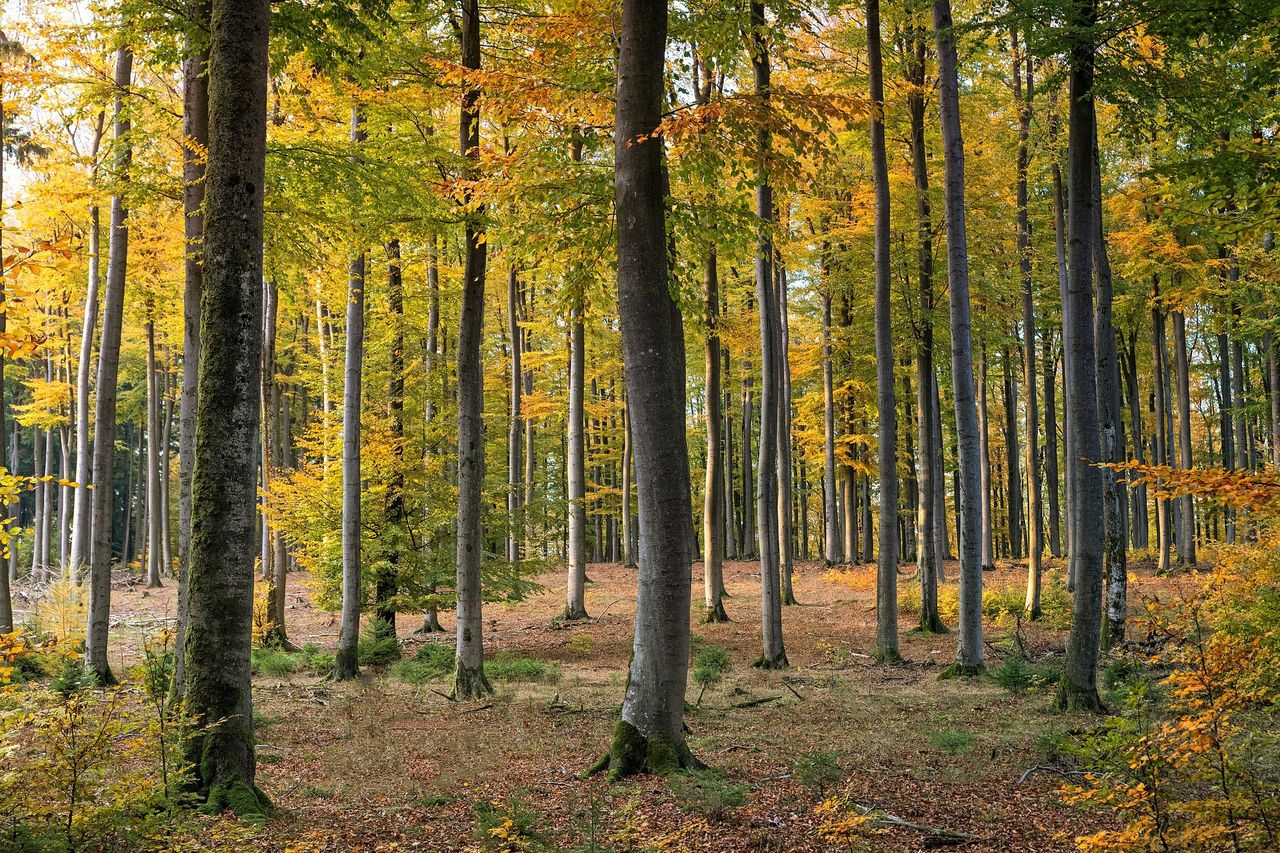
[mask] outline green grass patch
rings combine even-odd
[[[251,666],[254,674],[272,677],[281,677],[295,673],[298,668],[298,659],[293,655],[274,648],[261,647],[252,649],[251,654]]]
[[[946,729],[933,732],[929,735],[930,742],[935,748],[954,756],[961,756],[971,751],[974,745],[974,736],[967,731]]]
[[[500,652],[485,663],[485,671],[489,679],[505,682],[537,682],[551,684],[558,682],[560,678],[560,668],[558,663],[517,656],[504,652]]]

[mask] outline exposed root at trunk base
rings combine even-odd
[[[756,668],[770,670],[780,670],[789,668],[789,663],[785,651],[783,651],[773,658],[767,657],[764,653],[752,664]]]
[[[792,590],[785,590],[782,603],[785,606],[794,605],[798,607],[799,603]]]
[[[236,780],[232,782],[216,785],[210,788],[207,798],[200,810],[215,815],[230,811],[238,818],[248,823],[264,823],[271,815],[273,809],[270,799],[255,785],[251,785],[241,780]]]
[[[705,765],[693,756],[683,739],[677,739],[665,734],[654,734],[647,737],[625,720],[618,720],[610,749],[585,771],[584,778],[606,771],[611,782],[628,776],[643,774],[664,775],[681,769],[705,769]]]
[[[885,646],[878,646],[875,650],[873,657],[876,662],[882,664],[895,664],[903,661],[899,649]]]
[[[939,675],[939,680],[945,680],[957,678],[976,678],[982,676],[985,672],[985,667],[980,664],[976,665],[963,664],[956,662],[942,671]]]
[[[354,679],[359,675],[358,654],[356,648],[344,649],[340,648],[336,655],[333,676],[334,681],[342,681]]]
[[[717,601],[714,605],[706,607],[702,620],[702,624],[711,624],[726,623],[731,621],[728,616],[721,601]]]
[[[1073,684],[1069,679],[1064,677],[1061,681],[1055,701],[1056,707],[1060,710],[1071,712],[1088,712],[1098,714],[1105,714],[1109,712],[1102,702],[1096,687],[1083,687]]]
[[[938,614],[934,613],[930,614],[925,614],[922,610],[920,623],[916,631],[922,634],[930,634],[945,635],[950,633],[949,630]]]
[[[456,669],[454,687],[451,696],[457,700],[469,700],[481,698],[495,693],[484,672],[483,665],[473,668],[459,664]]]
[[[278,625],[271,625],[264,634],[261,641],[261,645],[266,648],[270,648],[289,653],[296,653],[301,649],[290,642],[283,627]]]
[[[414,632],[417,634],[426,634],[442,632],[446,630],[439,621],[438,614],[436,610],[429,610],[424,613],[422,626]]]
[[[588,619],[589,616],[584,606],[576,607],[568,605],[567,604],[560,618],[565,621],[576,621]]]

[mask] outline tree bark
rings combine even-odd
[[[162,530],[160,516],[160,473],[159,462],[160,406],[155,351],[155,326],[153,318],[149,318],[146,327],[147,348],[146,369],[147,394],[146,405],[147,424],[146,475],[146,498],[148,510],[147,533],[147,555],[146,578],[148,587],[157,588],[161,586],[161,560],[162,550],[160,543]]]
[[[255,766],[250,686],[250,654],[253,598],[254,452],[259,412],[258,376],[261,342],[263,183],[265,168],[267,45],[271,6],[264,0],[214,0],[209,62],[210,139],[206,183],[200,377],[198,391],[186,647],[186,709],[200,727],[187,744],[197,788],[212,811],[261,812],[265,799],[254,787]]]
[[[410,548],[405,497],[404,439],[404,396],[405,390],[403,275],[401,263],[401,247],[398,239],[392,238],[386,245],[387,260],[388,306],[392,337],[389,356],[388,404],[394,466],[388,485],[385,513],[391,545],[385,556],[385,563],[375,575],[375,609],[372,630],[376,639],[396,638],[397,632],[395,597],[398,593],[401,555]]]
[[[523,431],[522,424],[522,397],[525,378],[522,363],[524,332],[520,324],[520,281],[517,267],[513,264],[508,272],[507,300],[509,331],[511,347],[510,400],[507,455],[508,470],[506,559],[515,566],[522,558],[523,525],[522,520]]]
[[[682,320],[668,288],[668,251],[664,204],[666,195],[661,141],[651,138],[661,118],[667,17],[666,0],[624,0],[619,44],[615,133],[615,204],[617,209],[618,299],[627,392],[632,409],[640,520],[640,545],[635,637],[624,706],[608,755],[599,763],[614,778],[640,772],[659,772],[698,765],[684,741],[683,720],[688,662],[691,565],[690,519],[692,515],[685,427],[685,373]]]
[[[586,618],[585,599],[586,565],[585,442],[584,438],[585,356],[582,294],[578,290],[570,316],[569,410],[567,421],[567,472],[566,476],[568,505],[568,571],[564,619],[574,620]]]
[[[482,204],[465,215],[464,237],[465,255],[460,325],[457,346],[458,421],[457,603],[455,695],[464,700],[493,692],[484,672],[481,572],[483,556],[482,529],[482,495],[484,470],[483,383],[481,352],[483,340],[484,293],[487,247],[483,232],[484,208]],[[475,177],[480,158],[480,84],[469,82],[463,88],[460,116],[460,147],[468,175]],[[460,38],[463,69],[479,70],[481,65],[479,0],[462,0]]]
[[[877,576],[877,599],[876,658],[883,661],[899,660],[897,589],[898,537],[897,419],[892,336],[890,245],[890,203],[884,121],[884,92],[879,0],[866,0],[866,16],[870,80],[872,169],[874,184],[875,235],[874,240],[875,291],[874,312],[878,418],[879,530],[879,556]]]
[[[756,195],[757,236],[755,262],[755,289],[759,318],[761,343],[760,430],[758,449],[756,496],[756,523],[760,564],[763,652],[756,665],[764,668],[785,668],[788,664],[782,635],[781,616],[779,529],[777,509],[778,491],[778,455],[780,339],[779,314],[773,277],[773,243],[774,211],[770,174],[772,151],[771,133],[767,124],[771,83],[767,25],[763,0],[750,0],[750,49],[755,95],[761,113],[756,133],[757,158]]]
[[[1167,360],[1165,353],[1165,317],[1159,301],[1158,278],[1153,274],[1151,301],[1153,384],[1153,404],[1155,408],[1155,417],[1153,443],[1155,464],[1162,466],[1171,464],[1172,454],[1166,438],[1168,434],[1169,402],[1165,397],[1166,379],[1164,375],[1164,366]],[[1172,533],[1171,507],[1169,501],[1157,494],[1156,499],[1157,525],[1158,571],[1163,573],[1169,570]]]
[[[776,254],[776,261],[774,270],[775,300],[779,315],[775,329],[778,334],[777,368],[778,418],[777,469],[778,484],[777,503],[781,591],[782,605],[793,605],[798,603],[794,594],[792,578],[794,566],[794,526],[792,516],[793,490],[791,386],[789,354],[789,325],[788,282],[785,268],[780,255]]]
[[[362,589],[361,516],[362,475],[361,466],[361,413],[364,341],[364,315],[366,256],[362,248],[351,256],[348,269],[342,434],[342,600],[339,638],[334,675],[336,680],[352,679],[358,674],[358,648]],[[365,139],[364,120],[360,107],[355,105],[351,110],[350,135],[353,162],[359,157],[353,152]]]
[[[728,619],[723,603],[723,573],[725,516],[724,463],[721,431],[723,426],[721,376],[721,350],[719,332],[719,279],[715,243],[709,243],[706,254],[704,284],[704,320],[706,327],[705,362],[706,382],[705,396],[706,450],[706,472],[703,515],[704,559],[704,621],[710,623],[724,622]]]
[[[980,531],[981,543],[980,548],[982,570],[991,570],[995,569],[993,542],[991,466],[989,429],[989,413],[987,401],[988,371],[985,340],[981,340],[979,345],[978,390],[977,411],[979,426],[979,447]]]
[[[1094,48],[1089,35],[1078,35],[1070,51],[1070,122],[1068,152],[1069,223],[1068,314],[1066,345],[1068,350],[1069,426],[1073,450],[1089,463],[1102,458],[1097,393],[1092,294],[1092,271],[1095,219],[1092,188],[1094,147]],[[1056,703],[1066,709],[1102,710],[1097,688],[1097,663],[1101,628],[1103,519],[1095,510],[1104,499],[1101,472],[1090,464],[1071,465],[1072,497],[1079,502],[1081,511],[1074,513],[1070,559],[1075,568],[1074,606],[1065,668]],[[1083,33],[1091,33],[1097,17],[1095,0],[1076,0],[1072,10],[1072,23]]]
[[[1044,461],[1048,507],[1048,541],[1050,554],[1057,559],[1063,556],[1061,532],[1059,460],[1058,451],[1059,447],[1056,396],[1057,357],[1053,350],[1053,325],[1047,325],[1044,331],[1043,356],[1045,423],[1045,452]]]
[[[113,524],[113,489],[108,486],[114,481],[114,451],[118,369],[125,290],[129,228],[127,200],[121,192],[111,199],[109,253],[102,333],[97,370],[92,481],[107,487],[92,490],[92,542],[89,595],[84,662],[100,682],[107,684],[115,682],[107,658],[108,627],[111,597],[111,540]],[[124,101],[132,80],[133,52],[122,46],[117,53],[114,76],[117,94],[114,105],[115,179],[127,187],[132,163],[131,122]]]
[[[1192,452],[1189,389],[1189,369],[1185,314],[1180,311],[1173,311],[1173,320],[1177,408],[1178,414],[1178,424],[1179,468],[1190,469],[1195,467]],[[1177,544],[1179,562],[1185,566],[1195,566],[1197,562],[1195,549],[1194,498],[1189,494],[1179,498],[1182,504],[1184,522],[1179,531],[1180,535]]]
[[[824,536],[824,560],[829,565],[835,565],[845,562],[837,496],[835,446],[835,418],[831,331],[831,298],[826,256],[825,250],[822,254],[825,289],[822,295],[822,354],[824,435],[823,502]]]
[[[975,674],[983,669],[982,618],[982,566],[980,548],[980,501],[972,498],[979,494],[979,432],[973,386],[969,281],[964,192],[964,153],[959,110],[957,61],[950,0],[935,0],[933,7],[934,26],[937,36],[941,114],[944,141],[948,270],[950,297],[953,397],[956,420],[960,493],[957,497],[960,508],[960,626],[956,665],[957,674]]]

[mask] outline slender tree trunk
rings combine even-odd
[[[433,233],[428,236],[427,251],[427,275],[428,311],[425,350],[425,366],[428,379],[433,378],[438,367],[440,306],[439,301],[438,237]],[[435,392],[429,381],[424,401],[423,429],[424,433],[423,451],[424,463],[439,452],[433,432],[435,428],[436,400]],[[424,609],[422,625],[416,633],[437,633],[445,630],[439,621],[438,609],[433,603]],[[427,586],[427,592],[433,594],[437,591],[435,581],[430,581]]]
[[[721,410],[721,350],[719,332],[719,279],[715,243],[709,243],[706,253],[704,287],[704,320],[707,330],[705,349],[706,398],[706,476],[703,514],[704,558],[704,621],[710,623],[723,622],[728,620],[723,603],[723,579],[725,504],[722,437],[723,416]]]
[[[1040,616],[1041,562],[1043,550],[1043,518],[1042,514],[1039,445],[1039,416],[1037,394],[1036,341],[1034,283],[1032,268],[1031,230],[1028,212],[1029,137],[1034,103],[1033,62],[1029,54],[1024,57],[1016,44],[1017,36],[1015,30],[1014,71],[1015,96],[1019,101],[1019,139],[1017,157],[1017,233],[1022,289],[1022,332],[1026,422],[1025,466],[1027,471],[1028,506],[1028,578],[1025,606],[1030,618],[1035,619]],[[1020,82],[1024,66],[1026,88],[1023,100]]]
[[[763,652],[756,665],[767,669],[787,667],[788,663],[783,640],[779,580],[780,561],[777,505],[778,495],[778,429],[780,346],[779,314],[773,277],[773,247],[772,230],[775,224],[772,187],[770,183],[771,133],[765,121],[757,128],[757,173],[756,194],[757,238],[755,264],[756,298],[759,310],[761,346],[760,434],[758,447],[756,513],[760,564]],[[762,0],[750,0],[751,51],[755,94],[762,112],[769,109],[771,77],[765,9]]]
[[[960,508],[960,626],[956,666],[957,674],[973,674],[983,669],[982,618],[982,567],[980,547],[980,502],[969,497],[979,493],[979,432],[973,384],[968,262],[964,194],[964,155],[959,109],[957,61],[950,0],[935,0],[933,7],[934,28],[937,33],[940,99],[946,170],[946,218],[951,327],[953,398],[955,412],[961,491],[957,498]]]
[[[872,167],[875,202],[875,304],[874,311],[878,417],[879,529],[879,552],[877,594],[876,658],[883,661],[899,660],[897,589],[897,528],[898,524],[897,423],[891,317],[890,204],[884,122],[884,93],[879,0],[867,0],[866,14],[870,78]]]
[[[666,193],[662,144],[651,138],[661,118],[667,9],[665,0],[624,0],[619,45],[615,133],[615,203],[618,210],[618,298],[627,391],[632,410],[641,533],[635,635],[626,695],[609,754],[597,765],[615,778],[640,772],[660,772],[697,765],[684,740],[683,721],[688,663],[691,565],[690,520],[692,515],[685,427],[683,323],[667,282],[668,248],[664,206]]]
[[[1049,549],[1052,556],[1059,558],[1063,556],[1061,532],[1060,495],[1056,390],[1057,359],[1053,349],[1053,326],[1048,324],[1044,331],[1043,358],[1045,412],[1045,451],[1044,462],[1048,503],[1048,529]]]
[[[523,532],[521,501],[523,494],[521,479],[523,472],[523,452],[522,401],[524,377],[522,358],[524,332],[520,324],[520,282],[517,268],[513,265],[508,272],[507,300],[509,331],[511,342],[510,405],[509,415],[507,457],[508,472],[506,557],[509,563],[516,564],[521,560]]]
[[[777,468],[778,486],[777,503],[782,605],[798,604],[793,589],[794,548],[793,543],[794,527],[792,519],[793,487],[791,397],[789,350],[788,282],[782,259],[778,255],[774,269],[775,299],[779,315],[776,327],[778,334],[778,423]]]
[[[1164,375],[1165,355],[1165,317],[1159,303],[1158,280],[1153,274],[1152,281],[1151,317],[1152,322],[1153,403],[1155,408],[1154,434],[1153,438],[1155,465],[1170,465],[1173,456],[1166,440],[1168,433],[1166,422],[1170,410],[1165,394],[1167,383]],[[1158,571],[1163,573],[1169,570],[1172,532],[1171,508],[1168,500],[1157,494],[1156,501],[1158,546]]]
[[[741,424],[742,442],[742,533],[739,554],[742,559],[751,560],[758,556],[756,552],[755,509],[756,502],[752,464],[752,429],[754,400],[752,368],[749,360],[744,360],[742,384],[742,420]]]
[[[160,406],[155,351],[155,330],[154,319],[149,318],[146,327],[147,347],[146,370],[147,393],[146,408],[147,421],[146,474],[146,499],[148,510],[147,535],[147,564],[146,569],[147,587],[161,587],[161,570],[160,477],[159,460]]]
[[[829,290],[822,295],[822,337],[823,345],[822,362],[823,384],[824,426],[823,511],[824,525],[824,560],[829,565],[836,565],[844,562],[844,553],[840,521],[840,512],[837,502],[837,476],[835,452],[835,424],[831,330],[831,298]]]
[[[584,433],[585,361],[583,308],[579,292],[577,304],[571,309],[570,320],[569,412],[567,422],[567,455],[568,541],[568,571],[566,601],[564,618],[573,620],[587,618],[585,605],[586,563],[585,445]]]
[[[988,373],[985,340],[980,342],[980,363],[978,369],[978,392],[977,411],[979,426],[979,462],[981,565],[984,570],[991,570],[995,569],[993,542],[991,467],[989,427],[989,413],[987,400]]]
[[[92,491],[92,543],[89,597],[85,646],[85,666],[104,684],[115,683],[107,658],[108,627],[111,597],[111,541],[113,512],[111,483],[114,479],[114,451],[118,368],[124,302],[129,229],[127,200],[121,192],[111,199],[109,250],[102,337],[99,347],[92,482],[106,486]],[[114,107],[115,179],[123,186],[127,185],[132,164],[131,123],[124,100],[132,81],[133,52],[122,46],[117,52],[114,79],[117,94]]]
[[[465,253],[460,327],[457,345],[458,421],[457,606],[455,696],[466,700],[493,691],[484,673],[481,573],[482,553],[482,497],[484,462],[482,347],[485,273],[487,256],[481,207],[465,217],[464,237]],[[475,174],[480,160],[480,86],[468,83],[463,90],[460,117],[460,148],[470,176]],[[460,40],[462,67],[477,71],[481,65],[479,0],[462,0]]]
[[[210,49],[210,134],[206,187],[204,292],[201,315],[202,352],[197,410],[189,584],[185,706],[200,728],[187,743],[198,790],[212,811],[261,812],[262,798],[254,786],[255,767],[250,685],[250,655],[253,598],[254,448],[259,412],[257,378],[261,344],[262,233],[265,152],[267,51],[270,8],[267,0],[214,0]]]
[[[1072,46],[1070,54],[1069,205],[1070,212],[1068,293],[1069,299],[1066,345],[1068,349],[1069,423],[1073,451],[1089,461],[1102,458],[1096,382],[1095,336],[1092,298],[1093,248],[1096,225],[1092,191],[1094,144],[1094,46],[1088,40],[1092,35],[1082,35]],[[1074,513],[1070,560],[1075,566],[1074,606],[1065,669],[1059,689],[1058,706],[1069,709],[1101,710],[1097,686],[1097,665],[1101,627],[1104,529],[1102,515],[1091,509],[1099,507],[1104,499],[1101,472],[1090,464],[1071,465],[1072,497],[1081,502],[1081,511]],[[1095,0],[1078,0],[1072,11],[1073,24],[1089,34],[1096,21]]]
[[[1011,557],[1015,559],[1023,557],[1022,528],[1022,503],[1017,414],[1017,402],[1018,394],[1016,374],[1007,346],[1002,352],[1002,364],[1005,410],[1005,445],[1007,476],[1006,480],[1008,537]]]
[[[1185,314],[1180,311],[1173,311],[1174,344],[1178,422],[1179,468],[1190,469],[1195,467],[1192,452],[1189,389],[1189,369]],[[1194,502],[1189,493],[1179,499],[1182,503],[1184,520],[1177,545],[1179,562],[1186,566],[1195,566],[1197,562],[1195,548]]]
[[[362,469],[361,450],[361,411],[363,374],[366,255],[362,249],[354,252],[349,263],[348,272],[342,430],[342,600],[340,628],[334,676],[337,681],[357,676],[362,584],[361,519]],[[359,160],[355,151],[365,140],[364,119],[360,106],[354,106],[351,111],[350,136],[353,150],[352,161]]]

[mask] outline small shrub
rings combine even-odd
[[[252,649],[251,656],[251,662],[252,670],[255,674],[272,677],[279,677],[292,674],[296,671],[299,662],[293,655],[277,649],[266,647],[260,647]]]
[[[560,669],[558,663],[517,656],[504,652],[500,652],[484,664],[486,675],[492,680],[507,682],[539,682],[553,684],[560,679]]]
[[[387,666],[401,659],[402,655],[397,638],[393,636],[376,637],[367,635],[360,638],[357,648],[358,661],[361,666],[378,667]]]
[[[839,754],[833,751],[819,751],[805,752],[792,761],[793,775],[797,782],[807,787],[817,788],[821,794],[839,782],[845,776],[845,770],[839,765]]]
[[[667,783],[682,808],[712,819],[722,819],[731,809],[746,805],[749,785],[730,781],[721,774],[712,770],[698,771],[684,771],[667,776]]]
[[[1033,665],[1015,655],[1006,659],[1003,664],[992,672],[992,677],[995,682],[1011,692],[1017,693],[1030,689],[1039,689],[1054,684],[1059,680],[1060,674],[1056,669]]]
[[[332,672],[336,664],[336,659],[333,653],[323,650],[317,645],[313,643],[306,643],[299,654],[299,661],[304,668],[314,673],[321,674],[327,674]]]
[[[724,674],[731,668],[732,662],[730,655],[723,647],[712,644],[704,644],[699,647],[694,656],[692,672],[693,680],[701,687],[697,701],[699,705],[706,689],[719,683],[722,679]]]
[[[420,646],[412,659],[400,660],[392,668],[393,675],[406,683],[420,685],[445,678],[453,673],[455,664],[455,653],[452,646],[438,643],[427,643]]]
[[[953,756],[960,756],[966,754],[973,748],[974,738],[970,732],[946,729],[930,733],[930,741],[933,746]]]

